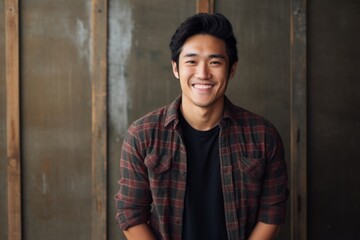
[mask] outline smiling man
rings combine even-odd
[[[221,14],[196,14],[183,22],[172,37],[170,45],[172,56],[172,68],[174,75],[179,81],[182,94],[169,105],[150,113],[136,121],[129,128],[123,143],[120,164],[121,177],[119,181],[120,189],[116,196],[117,215],[116,220],[128,239],[196,240],[205,239],[210,240],[273,239],[280,225],[284,223],[287,195],[287,175],[282,142],[278,133],[272,124],[260,116],[232,104],[225,94],[230,79],[234,77],[238,60],[236,42],[230,22]]]

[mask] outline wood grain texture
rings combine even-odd
[[[306,0],[291,0],[291,33],[291,70],[290,74],[291,84],[291,131],[290,135],[291,141],[291,174],[290,187],[291,191],[290,198],[291,220],[291,240],[307,239],[307,73],[306,50],[307,46],[306,23]]]
[[[90,65],[91,71],[92,99],[92,208],[91,233],[92,240],[105,240],[107,237],[107,222],[106,218],[107,206],[107,123],[107,0],[92,0],[91,30],[91,37],[92,41],[91,50],[91,61]]]
[[[214,1],[216,0],[197,0],[196,5],[196,12],[199,13],[214,13]]]
[[[19,14],[18,7],[19,5],[17,0],[6,0],[5,5],[6,12],[5,17],[5,25],[6,65],[6,98],[7,102],[6,107],[7,148],[8,174],[8,185],[7,190],[8,198],[8,240],[21,240],[21,179],[20,156],[20,129],[19,121],[20,117],[19,104]]]

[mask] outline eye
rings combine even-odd
[[[184,63],[191,65],[197,64],[196,63],[196,61],[194,60],[189,60]]]
[[[221,62],[219,61],[211,61],[210,64],[213,65],[221,65]]]

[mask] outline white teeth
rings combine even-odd
[[[200,89],[209,89],[213,87],[212,85],[208,85],[198,84],[194,84],[194,87]]]

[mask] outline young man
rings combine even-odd
[[[172,67],[174,75],[179,80],[182,94],[169,105],[151,113],[132,123],[123,142],[120,165],[121,169],[120,189],[116,197],[117,214],[116,220],[128,239],[197,240],[210,240],[273,239],[280,224],[284,223],[287,194],[287,175],[282,143],[278,133],[271,123],[259,116],[232,104],[225,95],[228,82],[235,74],[238,59],[235,39],[230,22],[221,14],[196,14],[182,23],[173,36],[170,45],[172,53]]]

